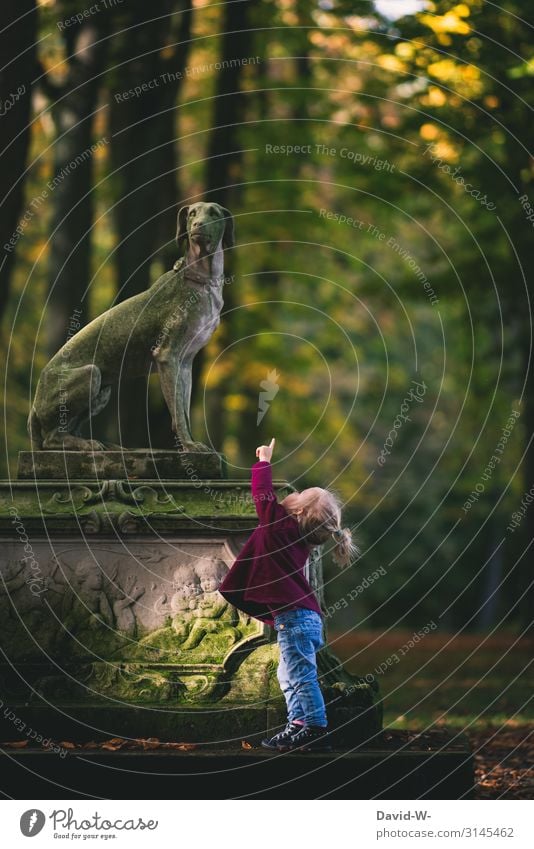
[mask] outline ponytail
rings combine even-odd
[[[334,540],[334,544],[332,554],[334,562],[342,568],[349,566],[351,562],[359,557],[360,553],[359,549],[353,540],[350,528],[337,528],[331,532],[331,536]]]
[[[332,553],[334,562],[342,568],[347,567],[360,556],[360,550],[353,539],[350,528],[341,528],[341,498],[330,490],[314,487],[303,490],[301,493],[295,492],[291,493],[283,499],[281,503],[288,513],[295,518],[299,526],[302,537],[308,545],[321,545],[333,540]]]

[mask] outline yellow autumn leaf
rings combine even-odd
[[[437,138],[439,134],[439,128],[434,124],[426,123],[420,126],[419,133],[424,140],[431,141]]]
[[[452,12],[453,12],[460,17],[466,17],[470,16],[470,10],[466,3],[461,3],[452,8]]]
[[[27,257],[29,261],[33,263],[42,258],[48,253],[49,247],[49,241],[42,239],[38,239],[33,245],[28,248],[27,253]]]
[[[432,153],[435,157],[449,163],[455,162],[458,158],[458,151],[447,141],[442,139],[434,144]]]
[[[246,398],[242,395],[236,394],[232,394],[226,396],[224,404],[226,409],[232,411],[236,411],[240,412],[246,409],[247,403]]]
[[[402,42],[395,47],[395,53],[403,59],[411,59],[414,54],[415,48],[413,44],[409,42]]]
[[[480,79],[480,72],[479,68],[474,65],[470,64],[461,67],[460,72],[462,76],[466,79],[471,80],[476,80]]]
[[[452,10],[441,16],[425,14],[421,15],[419,19],[435,33],[452,33],[464,35],[468,34],[471,30],[470,26],[457,14]]]
[[[377,62],[378,65],[386,70],[396,72],[403,72],[407,69],[404,63],[400,61],[398,57],[391,54],[383,54],[378,57]]]
[[[438,79],[449,81],[455,77],[457,72],[457,67],[455,62],[450,59],[443,59],[433,63],[428,66],[428,73]]]
[[[424,100],[425,105],[437,107],[442,106],[446,104],[447,100],[446,96],[442,89],[435,86],[430,86],[427,94]]]

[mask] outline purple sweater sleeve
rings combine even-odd
[[[321,608],[306,578],[304,567],[310,549],[301,538],[298,523],[287,512],[282,504],[278,503],[272,482],[272,467],[268,461],[259,461],[252,466],[251,475],[252,495],[260,522],[252,533],[219,587],[219,591],[224,598],[237,608],[267,624],[274,625],[273,610],[286,609],[297,607],[312,609],[321,615]]]
[[[259,461],[252,466],[252,478],[251,482],[252,496],[260,522],[260,524],[266,524],[273,520],[274,505],[278,505],[276,494],[273,488],[272,479],[272,468],[270,462],[264,461]]]

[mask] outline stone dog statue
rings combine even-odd
[[[224,283],[224,249],[234,246],[234,226],[232,214],[219,204],[201,202],[179,209],[176,241],[179,245],[186,241],[185,256],[176,262],[172,271],[165,273],[147,290],[111,308],[71,337],[46,365],[41,374],[28,421],[32,449],[86,451],[103,450],[105,444],[80,436],[80,426],[101,411],[108,402],[113,388],[120,380],[147,375],[155,362],[179,448],[183,451],[209,451],[206,446],[193,440],[190,427],[191,370],[194,357],[208,341],[219,324],[223,302],[222,291]]]

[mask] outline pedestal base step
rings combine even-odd
[[[271,736],[284,726],[286,719],[286,709],[283,697],[260,698],[250,703],[227,701],[183,704],[172,706],[164,703],[136,705],[116,704],[106,701],[90,704],[72,704],[62,703],[56,707],[36,702],[12,704],[6,707],[0,716],[0,747],[4,742],[7,750],[16,749],[17,741],[26,741],[27,746],[46,745],[48,741],[71,741],[76,743],[84,753],[101,745],[111,738],[122,743],[128,750],[135,746],[144,748],[137,740],[146,739],[161,741],[161,751],[165,751],[164,745],[177,740],[193,746],[195,750],[214,749],[240,749],[243,739],[253,746],[259,746],[263,738]],[[374,702],[371,689],[367,687],[341,707],[338,701],[326,699],[333,746],[342,749],[350,749],[376,739],[382,727],[381,705]]]
[[[449,799],[470,798],[474,783],[473,758],[466,740],[461,735],[428,749],[409,749],[401,745],[394,748],[382,746],[379,734],[374,746],[351,751],[334,751],[330,753],[272,754],[260,748],[216,750],[202,746],[192,751],[149,751],[121,750],[113,752],[78,749],[67,750],[62,756],[51,751],[23,749],[3,751],[4,791],[15,799],[56,798],[58,785],[69,788],[68,798],[155,799],[171,797],[175,799],[225,799],[248,798],[279,799]]]

